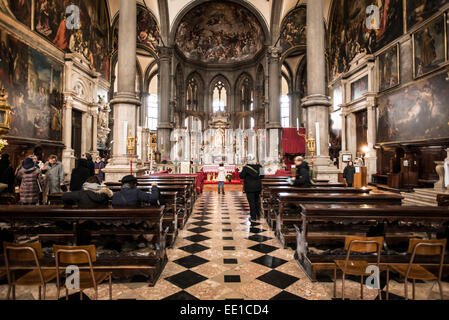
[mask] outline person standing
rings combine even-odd
[[[352,187],[354,182],[355,169],[354,165],[352,161],[349,161],[347,166],[345,168],[343,173],[343,177],[346,181],[348,187]]]
[[[37,205],[39,202],[39,196],[42,191],[42,185],[43,181],[40,170],[36,167],[34,162],[32,158],[28,156],[22,163],[22,167],[19,172],[18,175],[21,181],[20,186],[20,204],[25,205]]]
[[[11,165],[9,155],[4,153],[1,157],[0,162],[0,192],[4,192],[13,193],[14,191],[14,183],[15,179],[14,170]]]
[[[86,153],[82,155],[83,160],[84,159],[88,161],[87,162],[89,166],[90,173],[89,177],[95,175],[95,166],[93,160],[92,155],[88,153]]]
[[[294,186],[299,187],[309,187],[311,186],[310,175],[310,171],[308,163],[306,161],[305,162],[303,157],[299,156],[294,159],[296,170],[296,176],[292,178],[293,183],[294,181]]]
[[[251,221],[259,220],[260,216],[260,194],[262,190],[262,181],[263,175],[261,175],[261,166],[253,161],[255,160],[254,156],[250,155],[248,157],[248,164],[243,167],[242,171],[239,175],[240,179],[244,180],[244,190],[246,194],[248,202],[250,206],[250,217]]]
[[[91,169],[90,164],[88,160],[84,158],[80,158],[78,161],[77,167],[76,168],[72,170],[71,176],[70,187],[70,191],[78,191],[82,190],[82,187],[89,177],[93,176],[91,173]]]
[[[48,194],[55,194],[61,192],[61,187],[65,185],[64,182],[64,171],[62,163],[58,161],[57,155],[50,155],[47,162],[45,164],[42,169],[42,173],[44,173],[46,177],[46,181],[48,188]]]
[[[223,163],[222,162],[219,166],[218,173],[218,178],[217,176],[218,184],[218,193],[219,195],[221,190],[224,196],[225,193],[224,186],[226,179],[226,171]]]
[[[104,181],[105,177],[105,175],[103,171],[102,171],[105,167],[105,162],[100,158],[102,157],[98,157],[96,158],[95,167],[95,175],[100,181],[101,184]]]

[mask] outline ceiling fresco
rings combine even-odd
[[[209,2],[196,7],[186,14],[179,25],[176,36],[176,45],[181,52],[189,59],[195,60],[207,63],[230,63],[248,60],[254,57],[263,47],[265,38],[263,30],[254,14],[242,6],[234,3]]]

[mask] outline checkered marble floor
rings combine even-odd
[[[254,300],[287,300],[291,299],[304,300],[331,300],[333,292],[333,283],[330,277],[320,276],[317,282],[311,282],[296,263],[293,257],[294,253],[293,249],[282,249],[272,232],[265,221],[249,222],[249,208],[245,195],[240,192],[228,192],[224,195],[220,195],[215,192],[206,192],[198,199],[193,213],[186,227],[180,232],[174,247],[167,252],[169,260],[156,286],[150,288],[146,282],[124,283],[113,283],[113,299],[161,300],[165,299],[188,300],[192,299],[209,300],[241,299]],[[417,283],[417,299],[439,299],[438,286],[432,282]],[[348,277],[346,283],[346,297],[350,299],[360,299],[359,279]],[[390,299],[403,299],[403,282],[393,278],[390,284]],[[19,288],[17,290],[17,298],[28,300],[37,299],[37,289]],[[108,299],[108,285],[101,285],[99,292],[99,299]],[[365,289],[365,299],[377,299],[377,291]],[[54,285],[49,285],[47,299],[54,299],[56,292]],[[0,300],[6,297],[7,285],[0,285]],[[445,298],[449,299],[449,285],[444,283]],[[341,281],[337,281],[338,296],[340,296]],[[91,298],[93,292],[86,291],[87,298]]]

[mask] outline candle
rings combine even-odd
[[[299,119],[298,118],[296,119],[297,123],[297,129],[299,132]]]

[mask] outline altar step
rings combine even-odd
[[[401,194],[404,198],[403,205],[410,206],[438,206],[437,200],[437,196],[439,192],[433,189],[427,188],[418,188],[413,190],[415,192],[401,192]]]

